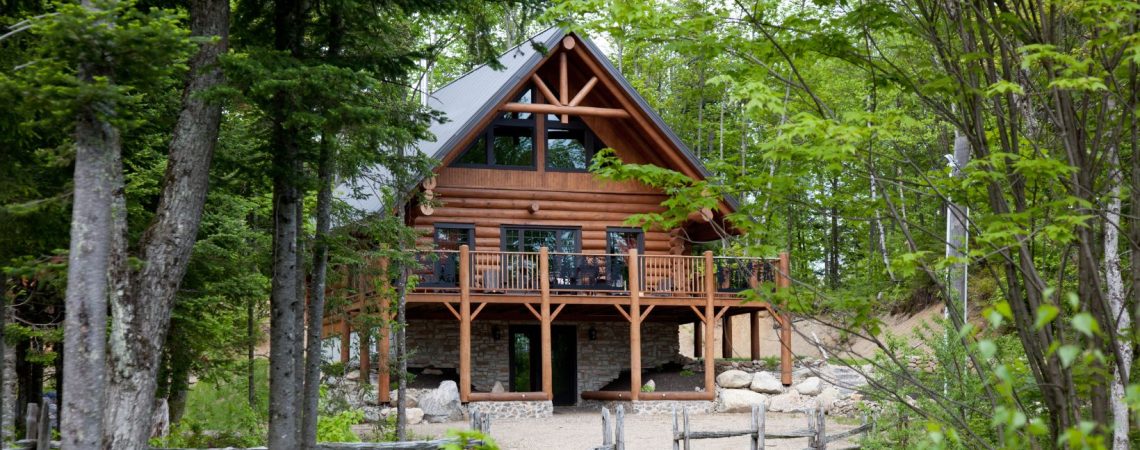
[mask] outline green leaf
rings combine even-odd
[[[997,348],[995,343],[991,340],[982,340],[977,343],[978,350],[982,357],[986,359],[991,359],[996,352]]]
[[[1078,355],[1080,351],[1080,348],[1074,345],[1069,344],[1061,346],[1058,350],[1058,355],[1064,367],[1069,367]]]
[[[1059,308],[1050,304],[1043,304],[1038,310],[1036,320],[1034,324],[1034,329],[1039,330],[1046,325],[1052,322],[1059,314]]]
[[[1097,322],[1089,312],[1083,312],[1074,316],[1071,320],[1072,326],[1078,331],[1090,337],[1099,332],[1099,326]]]

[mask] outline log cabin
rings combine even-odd
[[[440,161],[432,176],[418,185],[419,203],[407,206],[407,223],[423,234],[418,243],[417,285],[407,295],[408,366],[414,371],[453,374],[463,403],[533,403],[540,415],[557,405],[577,405],[590,401],[714,401],[714,324],[723,320],[729,338],[731,316],[750,315],[753,359],[759,359],[759,314],[770,315],[778,326],[782,382],[791,384],[791,330],[788,317],[777,312],[769,302],[744,302],[739,293],[746,288],[766,292],[789,284],[787,253],[771,258],[715,255],[695,244],[718,238],[713,226],[733,230],[725,218],[739,206],[735,198],[720,198],[717,210],[696,211],[677,230],[644,229],[627,225],[629,215],[664,211],[665,193],[640,183],[605,181],[586,170],[598,150],[611,147],[623,161],[670,168],[698,180],[710,176],[708,171],[589,39],[553,27],[501,55],[502,69],[480,66],[430,94],[428,104],[449,119],[430,128],[436,139],[419,143],[419,150]],[[678,359],[678,332],[680,324],[693,324],[693,355],[703,357],[703,377],[697,390],[643,392],[642,372]],[[375,344],[379,401],[390,400],[390,331],[383,329],[367,332],[356,342],[362,374],[371,372]],[[378,298],[356,279],[354,310],[380,308],[383,318],[390,299]],[[353,334],[348,321],[326,322],[326,336],[340,336],[341,359],[347,362]],[[628,377],[627,389],[602,389],[620,377]]]

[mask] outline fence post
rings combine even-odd
[[[823,407],[817,403],[816,410],[815,410],[817,426],[817,444],[819,450],[826,450],[827,446],[826,425],[826,419]]]
[[[602,407],[602,419],[603,441],[603,446],[607,448],[612,448],[611,446],[613,445],[612,436],[610,432],[610,414],[608,408]]]
[[[39,425],[39,429],[37,433],[36,450],[50,450],[51,433],[50,406],[48,403],[44,403],[42,408],[40,408]]]
[[[756,424],[757,430],[757,449],[762,450],[765,448],[765,440],[766,414],[767,402],[765,399],[759,406],[758,416]]]
[[[37,437],[39,429],[38,425],[39,411],[39,404],[35,403],[28,403],[26,408],[25,421],[25,440],[35,440]]]
[[[759,446],[759,421],[758,417],[759,409],[759,405],[753,405],[751,409],[751,419],[750,428],[751,432],[750,437],[750,446],[751,450],[759,450],[763,448]]]
[[[687,408],[683,408],[683,430],[684,450],[691,450],[690,438],[690,434],[689,417]]]
[[[619,404],[616,409],[615,445],[615,450],[624,450],[624,407]]]

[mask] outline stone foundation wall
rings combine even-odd
[[[662,415],[671,415],[674,410],[680,412],[686,409],[691,413],[710,413],[715,411],[715,402],[711,401],[697,400],[622,401],[583,400],[579,406],[595,409],[608,408],[614,414],[617,406],[621,405],[627,414]]]
[[[558,326],[571,325],[576,327],[577,343],[578,392],[600,389],[617,378],[623,370],[628,370],[630,365],[629,324],[620,322],[555,322]],[[509,369],[509,352],[508,331],[511,324],[535,325],[533,321],[527,322],[489,321],[477,320],[472,323],[472,388],[477,391],[490,391],[496,380],[508,387]],[[455,321],[411,321],[407,329],[407,336],[410,353],[409,367],[458,368],[459,324]],[[679,359],[678,324],[642,323],[642,367],[647,370]],[[500,335],[498,340],[492,339],[492,328],[498,326]],[[590,340],[588,331],[593,326],[596,331],[596,340]]]
[[[473,402],[468,406],[468,410],[472,413],[476,411],[487,413],[494,419],[537,418],[544,418],[551,417],[553,413],[553,406],[551,401],[512,401],[500,402],[497,401],[493,402]],[[492,427],[495,425],[492,420]]]

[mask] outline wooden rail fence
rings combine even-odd
[[[603,441],[601,446],[594,447],[594,450],[625,450],[624,425],[624,409],[622,405],[616,406],[616,420],[613,420],[614,423],[612,435],[611,432],[611,416],[608,408],[602,408],[602,423]]]
[[[806,429],[783,432],[769,432],[765,431],[766,402],[752,407],[751,423],[749,429],[720,431],[692,431],[690,428],[688,410],[683,409],[679,425],[677,409],[673,409],[673,429],[672,438],[674,450],[690,450],[692,440],[725,438],[747,436],[751,438],[750,450],[760,450],[764,448],[766,439],[785,439],[808,438],[808,450],[826,450],[828,444],[849,437],[864,433],[870,430],[872,425],[865,420],[861,426],[839,433],[831,435],[826,435],[826,419],[823,408],[819,406],[808,412],[808,425]],[[858,445],[835,450],[859,449]]]

